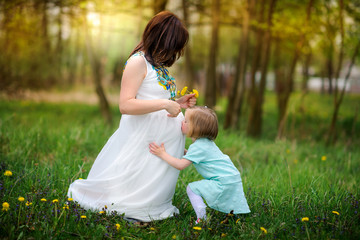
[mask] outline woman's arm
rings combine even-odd
[[[165,99],[144,100],[136,99],[136,95],[139,88],[146,75],[146,64],[142,56],[138,56],[132,58],[127,64],[123,74],[121,85],[120,95],[119,100],[119,109],[122,114],[139,115],[153,112],[165,109],[172,117],[176,117],[180,113],[181,109],[180,104],[174,101]]]
[[[179,170],[182,170],[189,166],[192,162],[186,159],[179,159],[172,156],[167,153],[166,151],[163,143],[162,142],[161,146],[156,145],[158,144],[152,143],[148,145],[151,153],[159,157],[173,167]]]

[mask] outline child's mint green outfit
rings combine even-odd
[[[250,211],[247,201],[244,194],[241,177],[239,172],[227,155],[223,154],[213,141],[206,138],[201,138],[196,140],[193,144],[191,144],[184,158],[192,161],[197,171],[206,179],[199,181],[193,182],[188,185],[195,194],[199,195],[205,199],[209,207],[225,213],[229,213],[233,210],[233,214],[244,213],[249,213]]]

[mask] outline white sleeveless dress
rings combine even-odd
[[[115,211],[119,214],[123,214],[128,218],[134,218],[145,222],[163,219],[170,217],[175,213],[179,213],[178,209],[172,205],[172,199],[174,194],[179,171],[149,152],[149,143],[154,142],[158,144],[164,143],[167,151],[170,155],[179,158],[183,156],[185,144],[185,137],[181,131],[181,123],[184,118],[182,112],[175,118],[168,117],[165,110],[142,115],[122,115],[119,127],[105,145],[97,157],[90,171],[87,179],[77,180],[70,185],[67,195],[79,203],[81,207],[95,211],[100,211],[107,206],[106,212]],[[170,99],[170,92],[159,84],[157,73],[149,62],[142,56],[137,55],[132,57],[143,57],[147,66],[147,74],[136,95],[136,99]]]

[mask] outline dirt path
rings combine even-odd
[[[0,95],[0,99],[21,100],[28,100],[36,102],[42,102],[63,103],[61,102],[70,103],[82,103],[92,105],[97,105],[99,100],[95,92],[93,93],[89,92],[73,91],[64,92],[50,91],[25,91],[20,94],[10,96],[6,95]],[[118,94],[111,94],[107,93],[106,97],[111,105],[118,105]]]

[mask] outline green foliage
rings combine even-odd
[[[166,220],[152,222],[147,226],[137,226],[124,221],[120,215],[86,211],[65,196],[70,183],[76,178],[86,178],[93,161],[106,141],[117,127],[106,127],[97,107],[78,104],[49,104],[24,101],[0,101],[0,193],[1,205],[6,201],[10,205],[7,211],[0,209],[0,238],[29,238],[42,239],[51,236],[58,239],[80,238],[169,239],[254,239],[259,238],[272,239],[276,238],[285,239],[356,239],[360,237],[359,189],[360,153],[359,148],[348,148],[345,141],[331,147],[326,147],[321,137],[314,137],[277,141],[270,140],[273,132],[261,139],[248,138],[238,132],[221,130],[215,143],[230,157],[241,172],[245,193],[251,210],[251,214],[236,216],[227,215],[210,209],[208,211],[209,220],[199,225],[194,229],[195,214],[184,190],[189,182],[202,179],[192,166],[181,172],[173,202],[180,210],[180,215]],[[314,95],[309,95],[308,120],[310,134],[318,126],[327,125],[328,119],[325,114],[330,106],[327,98]],[[344,126],[353,117],[352,106],[358,102],[358,98],[348,97],[339,122]],[[270,95],[265,122],[275,122],[272,118],[276,117],[274,100]],[[294,135],[302,135],[300,123],[295,120]],[[117,108],[112,107],[113,115],[120,117]],[[219,109],[219,120],[223,122],[223,112]],[[13,176],[4,176],[5,170],[10,170]],[[302,221],[303,217],[308,217],[310,221]],[[20,202],[18,197],[24,197],[24,201]]]

